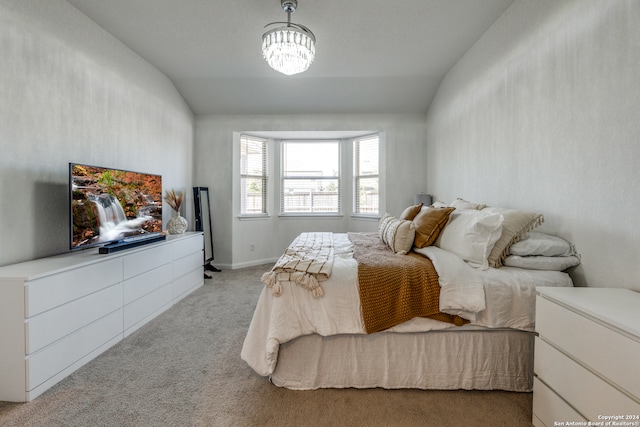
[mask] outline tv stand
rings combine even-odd
[[[203,235],[201,231],[168,236],[165,240],[113,254],[99,254],[96,248],[0,267],[0,401],[30,401],[67,376],[154,318],[203,284]]]

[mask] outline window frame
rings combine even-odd
[[[246,134],[240,134],[240,152],[239,161],[240,183],[240,211],[239,216],[242,218],[260,218],[269,216],[269,201],[268,197],[269,193],[269,176],[268,169],[269,156],[268,139],[262,137]],[[261,143],[262,157],[261,161],[262,165],[262,174],[243,173],[243,145],[248,141]],[[262,204],[262,212],[256,213],[243,211],[243,204],[246,210],[246,195],[244,192],[243,183],[244,179],[256,179],[262,182],[261,200]]]
[[[363,135],[352,139],[352,150],[353,162],[352,166],[353,182],[353,197],[352,216],[356,217],[375,218],[380,218],[380,192],[381,180],[380,171],[381,167],[380,154],[380,136],[378,133]],[[359,192],[359,184],[362,179],[371,179],[374,178],[377,180],[378,192],[378,201],[375,212],[361,212]],[[378,157],[377,174],[362,174],[360,170],[360,164],[359,160],[361,156],[360,144],[375,140],[377,153]]]
[[[343,141],[336,139],[283,139],[279,141],[280,160],[279,165],[279,172],[280,176],[278,193],[280,197],[279,204],[279,216],[284,217],[330,217],[343,216],[343,197],[344,193],[343,184],[343,177],[344,173],[343,168],[342,151]],[[286,175],[285,162],[286,150],[285,146],[288,144],[306,144],[304,143],[327,144],[333,144],[337,145],[337,176],[323,175],[304,175],[298,176],[290,175]],[[285,192],[286,186],[284,182],[288,180],[337,180],[337,210],[325,212],[319,211],[315,212],[311,211],[285,211]]]

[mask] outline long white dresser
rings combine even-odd
[[[20,402],[34,399],[53,385],[133,332],[203,284],[203,235],[200,231],[178,235],[169,235],[166,240],[110,254],[99,254],[97,248],[0,267],[0,400]]]
[[[535,342],[533,409],[532,423],[536,426],[598,425],[603,426],[640,426],[640,293],[621,288],[538,288],[536,307],[536,330],[539,334]]]

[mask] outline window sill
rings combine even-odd
[[[267,214],[261,214],[257,215],[239,215],[237,218],[242,221],[247,220],[265,220],[270,218],[271,217]]]
[[[344,215],[340,213],[287,213],[283,214],[279,214],[278,217],[281,218],[290,218],[294,219],[307,218],[343,218]]]
[[[351,217],[352,219],[368,221],[379,221],[381,217],[378,215],[371,215],[357,214],[353,214]]]

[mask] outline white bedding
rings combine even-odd
[[[331,277],[323,283],[324,297],[316,298],[307,290],[291,282],[283,282],[283,293],[276,298],[265,286],[261,294],[240,355],[258,374],[266,376],[273,373],[278,355],[279,346],[297,337],[310,334],[326,336],[341,334],[366,334],[361,314],[358,288],[357,265],[351,254],[351,244],[346,234],[334,234],[334,263]],[[467,265],[457,256],[436,247],[429,247],[418,251],[432,260],[440,278],[441,289],[440,302],[441,311],[457,314],[470,320],[472,325],[495,328],[507,327],[529,331],[533,330],[536,286],[573,286],[570,277],[565,273],[554,271],[540,271],[503,267],[499,269],[478,270]],[[457,327],[451,324],[426,318],[415,318],[386,331],[403,332],[418,332]]]

